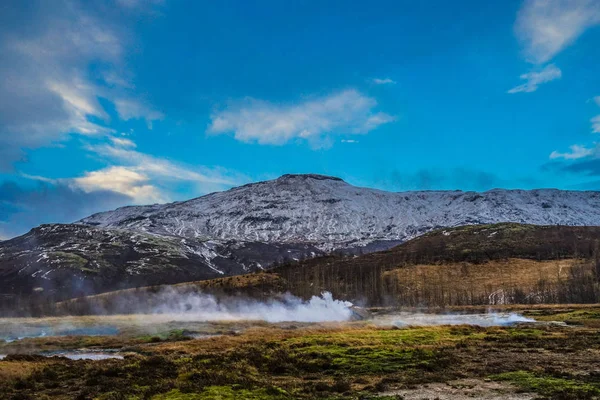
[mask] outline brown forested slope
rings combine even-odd
[[[84,313],[98,305],[104,310],[123,312],[122,306],[132,298],[146,298],[150,304],[152,295],[166,288],[184,294],[192,292],[209,292],[228,295],[240,294],[263,298],[287,291],[302,297],[317,295],[324,291],[331,291],[335,296],[368,305],[433,306],[518,303],[576,303],[597,302],[600,298],[598,278],[600,227],[539,226],[516,224],[496,224],[461,227],[436,231],[410,241],[387,251],[358,256],[331,255],[279,266],[267,272],[222,278],[212,280],[125,290],[62,303],[60,308],[66,312]]]
[[[491,302],[555,302],[564,301],[587,302],[597,300],[596,261],[600,240],[600,227],[540,226],[507,223],[503,224],[468,226],[434,231],[386,251],[354,257],[328,256],[280,266],[272,271],[285,279],[293,292],[303,296],[317,293],[321,290],[328,290],[341,297],[365,301],[370,304],[397,303],[415,305],[438,305]]]

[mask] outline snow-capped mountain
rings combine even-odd
[[[316,175],[284,175],[278,179],[248,185],[182,202],[160,205],[128,207],[93,215],[79,222],[83,224],[204,240],[210,239],[288,243],[311,243],[325,250],[360,246],[379,241],[404,241],[436,228],[473,224],[504,222],[514,222],[545,225],[600,225],[600,193],[545,189],[541,190],[492,190],[484,193],[453,191],[424,191],[395,193],[353,186],[338,178]]]
[[[149,284],[172,283],[240,274],[270,267],[277,263],[311,258],[333,251],[349,253],[367,253],[388,248],[437,228],[474,224],[513,222],[543,225],[600,225],[600,193],[552,190],[494,190],[482,193],[453,191],[431,191],[395,193],[353,186],[337,178],[315,175],[286,175],[275,180],[251,184],[186,201],[160,205],[126,207],[93,215],[74,224],[41,226],[20,237],[0,242],[0,310],[4,299],[11,308],[16,298],[46,297],[63,298]]]

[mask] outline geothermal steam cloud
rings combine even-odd
[[[492,326],[508,326],[520,323],[531,323],[536,321],[534,319],[528,318],[516,313],[502,313],[490,312],[481,314],[435,314],[413,313],[399,313],[380,318],[377,322],[382,325],[392,325],[400,327],[409,326],[423,326],[446,325],[471,325],[487,327]]]
[[[153,313],[166,314],[175,314],[189,319],[209,321],[226,320],[261,320],[269,322],[282,322],[286,321],[309,322],[346,321],[350,319],[353,313],[351,309],[353,303],[333,299],[332,294],[325,291],[320,297],[314,295],[308,302],[290,294],[285,294],[281,299],[264,301],[231,298],[219,301],[215,296],[204,294],[189,294],[183,295],[172,292],[164,292],[159,295],[162,305],[153,310]]]

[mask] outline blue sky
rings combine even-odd
[[[397,191],[445,189],[476,190],[551,187],[578,190],[600,190],[600,148],[596,143],[600,128],[600,0],[436,1],[188,1],[182,0],[34,1],[8,0],[0,6],[0,238],[13,237],[41,223],[73,221],[91,213],[119,206],[180,200],[287,173],[318,173],[339,176],[353,184]]]

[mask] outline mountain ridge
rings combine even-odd
[[[165,235],[230,240],[246,240],[272,242],[311,242],[327,251],[332,248],[361,246],[377,240],[403,241],[437,228],[470,224],[506,222],[571,225],[600,225],[600,192],[563,191],[558,189],[514,190],[496,189],[484,192],[438,191],[387,192],[382,190],[352,186],[339,178],[320,175],[295,175],[289,174],[274,180],[254,183],[180,202],[147,206],[134,206],[96,214],[77,222],[104,227],[117,227]]]
[[[600,226],[600,193],[543,189],[530,191],[518,190],[495,190],[481,193],[453,191],[390,192],[353,186],[338,178],[319,175],[284,175],[278,179],[250,184],[185,201],[160,205],[132,206],[92,215],[73,224],[54,224],[41,226],[20,237],[0,242],[0,296],[59,295],[63,298],[79,294],[78,286],[86,288],[85,295],[118,288],[167,282],[171,283],[241,274],[331,253],[360,254],[384,250],[439,228],[507,222],[547,225]]]

